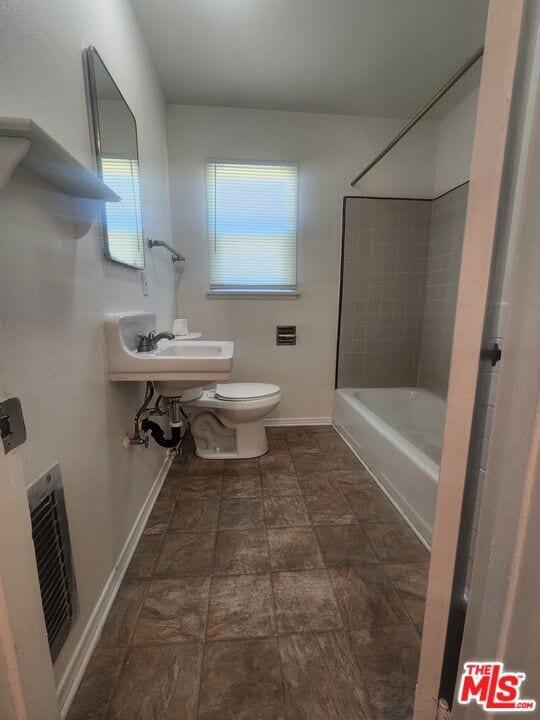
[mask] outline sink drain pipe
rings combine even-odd
[[[182,428],[188,423],[188,419],[182,409],[182,404],[180,399],[172,396],[169,400],[169,408],[171,432],[171,437],[167,438],[163,429],[159,424],[151,421],[145,417],[140,425],[144,433],[149,432],[157,444],[165,448],[173,448],[177,446],[181,440],[182,434]]]
[[[144,418],[141,424],[142,432],[149,432],[156,443],[162,447],[167,448],[173,448],[177,446],[181,439],[181,425],[173,425],[171,422],[171,437],[169,438],[165,437],[165,433],[160,425],[145,418]]]

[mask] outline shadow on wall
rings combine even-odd
[[[468,182],[434,200],[361,198],[345,197],[342,287],[337,387],[386,387],[419,386],[446,397],[461,255],[468,194]]]

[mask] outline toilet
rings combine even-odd
[[[202,390],[200,396],[183,404],[183,409],[190,419],[191,430],[196,446],[196,456],[206,459],[254,458],[266,454],[268,447],[265,427],[263,420],[281,401],[281,391],[278,385],[259,383],[217,384],[216,389]]]

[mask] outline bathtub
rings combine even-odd
[[[438,483],[441,450],[446,404],[442,398],[422,388],[390,388],[338,389],[335,396],[334,421],[337,430],[350,445],[403,516],[429,548],[431,543]]]

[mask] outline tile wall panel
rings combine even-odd
[[[360,198],[347,198],[345,209],[344,263],[339,362],[339,387],[416,386],[419,357],[431,211],[431,201]]]
[[[420,355],[417,385],[446,398],[447,391],[461,257],[468,195],[468,183],[457,188],[432,202],[431,222],[420,348]]]

